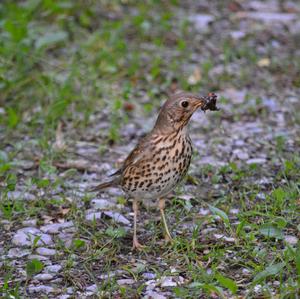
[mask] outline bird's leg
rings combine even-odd
[[[165,204],[165,200],[161,198],[159,200],[159,207],[162,221],[164,226],[165,234],[165,240],[168,242],[174,241],[173,240],[169,231],[166,220],[164,212]]]
[[[133,247],[131,248],[135,249],[140,250],[144,248],[146,246],[141,245],[138,241],[137,236],[137,221],[138,207],[138,203],[137,199],[133,199],[133,204],[132,204],[134,215],[134,225],[133,242]]]

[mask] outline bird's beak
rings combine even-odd
[[[206,99],[204,97],[201,97],[197,98],[196,106],[197,110],[199,108],[203,109],[203,108],[207,103]]]

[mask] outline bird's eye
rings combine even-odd
[[[182,101],[181,104],[181,106],[185,108],[188,107],[189,103],[188,101]]]

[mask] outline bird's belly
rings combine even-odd
[[[177,184],[182,180],[183,176],[181,175],[171,174],[171,173],[168,175],[163,175],[154,180],[148,185],[144,187],[131,188],[127,188],[123,185],[123,189],[129,196],[134,198],[153,199],[164,196],[174,189]]]
[[[162,151],[159,159],[155,160],[155,157],[144,165],[140,165],[139,169],[133,167],[130,171],[130,177],[124,179],[122,186],[123,191],[130,197],[135,198],[153,199],[165,196],[167,194],[174,189],[179,182],[183,179],[187,172],[191,160],[192,150],[190,143],[187,143],[183,150],[176,150],[169,152],[169,155],[163,151]]]

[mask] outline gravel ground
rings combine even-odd
[[[181,3],[137,3],[129,1],[84,5],[78,1],[34,6],[34,1],[24,1],[20,7],[5,3],[0,6],[5,25],[1,40],[5,45],[0,62],[3,68],[0,101],[0,205],[0,288],[3,298],[225,298],[296,298],[299,291],[300,259],[299,133],[300,85],[300,6],[298,1],[250,1],[185,1]],[[190,133],[194,146],[194,157],[186,182],[167,198],[167,218],[175,240],[173,245],[164,244],[155,203],[145,201],[139,216],[138,234],[147,247],[144,252],[131,251],[133,214],[130,203],[119,189],[109,189],[99,195],[88,191],[116,169],[134,146],[138,139],[151,129],[160,106],[168,95],[178,89],[205,94],[211,91],[218,93],[220,112],[195,112],[190,125]],[[16,32],[9,19],[24,16],[24,27],[29,33]]]

